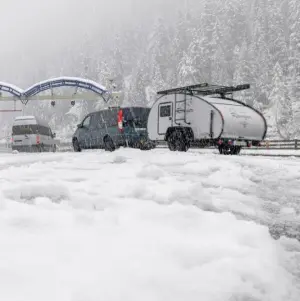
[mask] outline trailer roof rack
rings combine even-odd
[[[194,95],[205,95],[222,94],[220,95],[230,94],[234,92],[239,91],[245,90],[250,88],[250,84],[245,84],[234,86],[226,86],[214,85],[206,83],[201,83],[203,84],[200,84],[170,89],[157,92],[157,94],[161,95],[165,95],[177,93],[184,93]]]

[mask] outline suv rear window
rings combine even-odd
[[[133,107],[135,108],[124,108],[123,111],[123,116],[125,123],[125,125],[137,127],[146,128],[147,126],[147,122],[150,111],[150,108],[139,108]]]

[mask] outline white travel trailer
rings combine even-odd
[[[209,145],[214,145],[218,147],[220,154],[239,154],[242,147],[248,147],[252,145],[258,145],[265,137],[267,130],[267,124],[265,118],[260,112],[249,106],[232,98],[233,92],[249,89],[251,85],[240,85],[233,87],[210,85],[205,83],[196,85],[172,89],[158,92],[159,97],[152,107],[148,119],[147,127],[149,139],[158,142],[166,141],[170,150],[175,151],[187,151],[192,143],[204,146]]]
[[[39,119],[34,116],[19,116],[14,119],[12,130],[12,150],[16,150],[22,152],[47,152],[51,151],[55,153],[56,149],[55,133],[52,133],[51,129],[47,123]]]

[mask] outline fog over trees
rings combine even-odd
[[[63,75],[85,77],[107,86],[109,78],[113,78],[119,90],[123,91],[124,103],[151,106],[158,90],[178,86],[206,82],[225,85],[251,83],[251,89],[237,94],[239,99],[261,110],[268,119],[270,137],[294,138],[300,136],[300,0],[162,0],[140,1],[136,0],[114,1],[110,4],[103,1],[87,0],[80,5],[72,5],[72,1],[63,1],[53,0],[49,6],[40,7],[38,13],[26,18],[16,19],[4,18],[9,30],[14,30],[13,25],[20,28],[24,23],[24,33],[18,28],[18,38],[14,39],[6,32],[2,37],[2,42],[8,37],[7,42],[0,52],[0,80],[11,82],[24,88],[38,81]],[[72,126],[88,112],[105,105],[94,102],[83,102],[72,108],[69,102],[58,102],[54,109],[49,101],[41,103],[33,102],[26,107],[26,112],[37,112],[58,129],[63,128],[67,131],[72,131]],[[2,122],[8,124],[13,114],[1,114]],[[12,15],[10,1],[6,0],[7,8]],[[31,10],[35,0],[31,0]]]

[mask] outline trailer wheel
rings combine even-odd
[[[238,155],[240,153],[241,149],[241,147],[239,146],[233,146],[223,145],[218,147],[219,151],[220,154],[225,155]]]
[[[175,131],[174,131],[168,136],[167,143],[170,151],[176,151],[175,136]]]
[[[171,151],[177,151],[186,152],[189,148],[189,143],[186,137],[182,131],[173,131],[169,136],[167,142],[168,142],[168,146]]]

